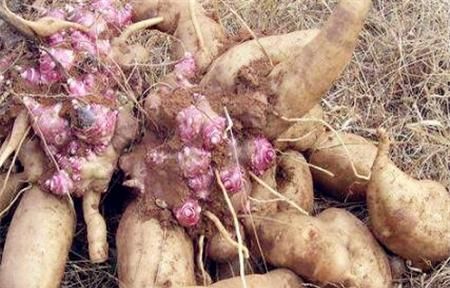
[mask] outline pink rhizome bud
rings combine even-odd
[[[185,177],[189,178],[193,178],[203,174],[207,172],[209,168],[211,160],[211,153],[205,150],[194,147],[185,146],[177,155],[178,162],[183,173]]]
[[[214,176],[212,171],[211,169],[206,173],[193,178],[189,178],[188,181],[188,185],[193,191],[196,196],[200,199],[207,199],[211,191],[210,190],[212,182],[213,184]]]
[[[262,137],[258,137],[250,141],[250,150],[249,148],[250,156],[250,164],[251,168],[255,174],[260,175],[271,166],[276,157],[276,153],[272,145],[266,138]]]
[[[51,192],[57,195],[65,195],[70,193],[73,192],[74,186],[74,184],[72,180],[66,171],[62,170],[57,171],[52,177],[46,180],[44,184]]]
[[[190,79],[195,77],[196,69],[196,65],[195,60],[192,54],[188,52],[187,52],[182,60],[176,64],[174,70],[177,77],[180,80],[185,78]]]
[[[191,105],[178,113],[176,119],[178,123],[178,129],[181,139],[185,142],[189,142],[196,138],[200,134],[204,121],[204,116],[195,106]]]
[[[202,132],[203,143],[206,149],[211,149],[218,145],[223,141],[224,137],[226,122],[225,118],[221,117],[217,117],[205,123],[203,127]]]
[[[178,207],[174,209],[174,213],[177,220],[178,220],[179,224],[185,227],[191,227],[195,225],[199,222],[200,218],[201,208],[197,200],[192,199],[188,199],[183,203],[181,207]]]
[[[221,171],[220,176],[221,180],[224,185],[225,189],[230,192],[235,193],[241,191],[244,185],[244,172],[242,168],[238,166],[233,166]]]
[[[28,108],[31,113],[32,120],[32,125],[37,135],[44,138],[44,139],[48,145],[52,145],[60,147],[66,144],[70,139],[72,134],[71,133],[68,121],[60,116],[59,115],[62,108],[62,103],[58,103],[50,106],[45,106],[29,97],[24,97],[24,103]]]

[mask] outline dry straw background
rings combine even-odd
[[[416,177],[438,180],[450,188],[450,35],[449,26],[450,5],[448,0],[375,0],[351,63],[322,102],[326,112],[326,120],[339,131],[349,131],[375,140],[375,128],[385,127],[395,140],[392,151],[393,160],[406,172]],[[233,35],[246,33],[244,22],[259,36],[318,27],[328,16],[336,1],[319,0],[204,0],[205,7],[218,18],[228,32]],[[75,241],[66,270],[62,288],[87,287],[117,287],[115,259],[114,234],[123,205],[109,205],[124,200],[124,195],[114,195],[127,192],[115,189],[104,198],[104,212],[109,218],[110,259],[106,264],[92,265],[87,259],[84,224],[80,218]],[[408,266],[402,277],[396,280],[395,287],[433,288],[450,287],[450,259],[427,273]],[[171,65],[159,65],[173,61],[168,54],[171,39],[152,32],[147,32],[140,35],[148,48],[152,50],[154,65],[150,65],[143,76],[150,82],[156,82],[161,75],[170,71]],[[339,203],[318,194],[317,209],[332,206],[344,207],[355,213],[364,220],[366,216],[364,203]],[[5,235],[9,218],[2,220],[1,235]],[[63,2],[58,0],[54,5]]]

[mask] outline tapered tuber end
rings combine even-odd
[[[317,36],[300,50],[290,54],[289,58],[276,66],[269,75],[269,81],[272,92],[272,104],[268,112],[276,111],[279,115],[269,117],[267,125],[264,129],[266,135],[271,138],[276,137],[293,123],[284,122],[277,116],[283,116],[287,118],[302,117],[315,105],[319,103],[321,99],[331,87],[350,61],[353,51],[356,46],[359,34],[363,27],[364,22],[371,4],[371,0],[341,0],[332,13]]]
[[[379,138],[379,142],[378,147],[379,151],[378,153],[384,154],[388,154],[389,152],[390,144],[391,142],[389,136],[387,132],[384,128],[381,128],[377,129],[377,134]]]
[[[102,263],[108,259],[108,248],[106,224],[104,219],[99,210],[99,206],[101,195],[101,193],[98,193],[92,190],[88,190],[85,194],[83,198],[83,213],[84,219],[86,223],[87,229],[88,246],[90,259],[92,263]]]

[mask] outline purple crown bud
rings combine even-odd
[[[180,224],[181,225],[185,227],[190,227],[195,225],[199,222],[200,218],[201,208],[197,200],[192,199],[188,199],[188,200],[184,202],[182,206],[174,209],[174,213],[176,218]]]
[[[211,191],[210,190],[211,184],[213,183],[214,177],[212,170],[211,169],[205,174],[203,174],[193,178],[189,178],[188,181],[188,185],[194,192],[196,196],[200,199],[207,199]]]
[[[216,117],[216,118],[204,124],[202,131],[202,133],[203,143],[206,149],[211,149],[218,145],[223,141],[226,122],[225,118],[221,117]]]
[[[185,146],[177,155],[178,161],[179,164],[184,176],[188,178],[193,178],[201,175],[206,173],[209,169],[211,158],[211,153],[205,150],[194,147]]]
[[[73,192],[74,186],[74,184],[72,180],[66,171],[62,170],[61,170],[57,172],[51,177],[52,178],[46,180],[44,184],[51,192],[57,195],[65,195],[70,193]]]
[[[178,113],[176,119],[178,123],[178,130],[181,138],[183,142],[189,142],[196,138],[200,134],[204,121],[204,116],[196,107],[191,105]]]
[[[220,172],[220,177],[223,184],[226,190],[230,192],[235,193],[239,192],[243,188],[244,182],[244,174],[243,170],[239,167],[238,166],[234,166],[229,168],[228,168]]]
[[[271,166],[276,157],[276,153],[271,143],[265,138],[261,137],[257,137],[251,141],[250,156],[250,164],[251,168],[255,174],[260,175]]]

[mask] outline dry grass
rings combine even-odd
[[[381,126],[386,128],[395,140],[392,155],[394,161],[406,172],[417,177],[438,180],[450,188],[450,90],[449,5],[447,0],[374,0],[374,5],[351,64],[323,101],[328,121],[338,130],[353,132],[376,140],[374,136],[375,129]],[[239,14],[257,35],[272,34],[316,27],[325,19],[336,1],[322,0],[305,0],[301,1],[283,0],[204,0],[209,10],[218,16],[224,27],[232,34],[238,34],[244,25],[229,11],[230,7]],[[71,260],[67,265],[63,287],[117,287],[114,238],[115,231],[121,211],[120,207],[112,208],[107,204],[123,200],[123,196],[112,193],[105,198],[105,214],[109,217],[110,261],[101,265],[91,265],[87,260],[84,225],[80,223],[71,255]],[[402,278],[397,281],[397,287],[431,288],[450,287],[450,262],[446,261],[429,273],[423,273],[409,267]],[[141,70],[147,82],[154,83],[171,68],[167,63],[174,60],[167,58],[169,40],[156,41],[162,37],[152,34],[146,45],[154,54],[153,65]],[[339,203],[330,199],[319,197],[317,208],[322,209],[329,206],[338,206],[348,209],[363,219],[368,215],[361,203]],[[7,227],[3,225],[0,229],[0,243]],[[9,223],[7,218],[3,223]]]

